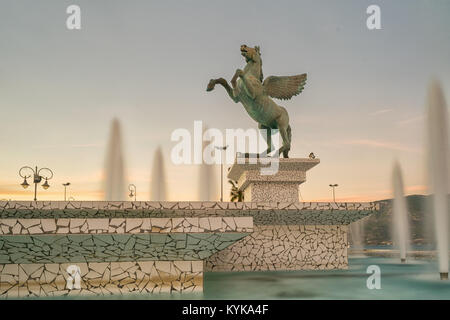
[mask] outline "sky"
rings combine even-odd
[[[426,89],[432,77],[439,78],[448,102],[450,89],[450,2],[446,0],[424,1],[412,0],[390,1],[372,0],[322,1],[121,1],[1,0],[0,8],[0,199],[33,200],[33,189],[22,189],[18,170],[25,165],[51,168],[55,174],[47,191],[39,187],[38,200],[63,200],[63,182],[71,182],[67,194],[78,200],[101,200],[103,196],[102,183],[107,143],[112,119],[117,117],[121,124],[127,182],[137,185],[137,200],[148,200],[154,152],[160,144],[166,161],[168,200],[198,200],[199,165],[177,165],[171,162],[170,153],[175,144],[170,138],[174,129],[183,128],[193,131],[194,121],[200,120],[210,128],[257,128],[240,104],[234,104],[220,86],[210,93],[205,90],[210,78],[223,77],[230,80],[237,68],[244,68],[245,62],[238,51],[241,44],[261,47],[264,76],[308,73],[308,80],[303,92],[289,101],[276,101],[288,110],[292,129],[292,145],[290,157],[306,157],[312,151],[320,158],[320,164],[307,173],[307,181],[300,186],[301,201],[329,201],[331,197],[330,183],[337,183],[336,199],[340,201],[370,201],[392,197],[391,176],[394,159],[398,160],[402,166],[407,194],[427,194],[425,166],[424,120]],[[75,3],[81,7],[81,30],[68,30],[66,7]],[[368,30],[366,8],[372,4],[380,5],[382,30]],[[219,182],[220,167],[214,168]]]

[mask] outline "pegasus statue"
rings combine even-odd
[[[291,146],[291,128],[289,124],[289,117],[286,109],[274,102],[272,98],[283,99],[287,100],[302,92],[306,82],[307,77],[306,73],[300,75],[288,76],[269,76],[263,82],[262,63],[260,49],[257,45],[253,48],[243,45],[241,45],[240,50],[247,63],[243,70],[237,69],[231,80],[231,87],[224,78],[211,79],[207,87],[207,91],[212,91],[217,83],[222,85],[235,103],[241,102],[247,112],[258,124],[259,129],[265,129],[267,134],[263,136],[268,146],[267,150],[260,155],[266,156],[272,152],[273,147],[271,137],[271,130],[278,129],[282,138],[282,145],[277,154],[283,154],[283,158],[288,158],[288,154]]]

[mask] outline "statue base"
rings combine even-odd
[[[320,159],[288,158],[280,158],[238,157],[242,154],[238,154],[236,161],[231,168],[228,174],[228,178],[237,181],[239,189],[244,192],[244,201],[251,202],[299,202],[299,185],[306,181],[306,171],[320,163]]]
[[[243,157],[239,154],[228,174],[228,178],[238,182],[238,188],[244,192],[244,202],[250,202],[261,210],[254,218],[254,232],[207,259],[205,266],[205,271],[252,271],[275,270],[309,270],[348,269],[347,242],[347,222],[341,221],[338,216],[332,217],[332,211],[326,212],[325,208],[329,205],[331,209],[339,210],[338,204],[322,204],[318,207],[310,207],[309,203],[301,204],[299,200],[299,185],[306,181],[306,171],[320,163],[320,159],[272,158],[259,158]],[[299,207],[294,212],[292,217],[280,210],[263,210],[267,207]],[[318,214],[324,219],[313,220],[308,218]],[[266,174],[269,166],[273,168],[272,174]],[[301,207],[309,208],[301,211]],[[298,219],[305,216],[303,220]],[[340,215],[345,216],[346,212]]]

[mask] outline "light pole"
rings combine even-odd
[[[338,184],[329,184],[329,185],[332,189],[333,198],[333,202],[336,202],[335,197],[335,188],[338,187]]]
[[[134,195],[134,201],[136,201],[137,192],[136,190],[136,186],[133,184],[129,184],[128,188],[130,191],[129,197],[132,198],[133,198]]]
[[[221,151],[221,169],[220,173],[221,193],[220,202],[223,202],[223,159],[222,155],[223,153]],[[228,145],[220,147],[219,146],[215,146],[215,148],[219,150],[224,151],[228,148]]]
[[[29,186],[27,179],[33,176],[33,183],[35,184],[34,201],[37,201],[37,184],[38,184],[43,180],[41,179],[45,179],[45,181],[42,185],[43,189],[45,190],[49,188],[48,180],[50,180],[53,176],[53,171],[48,168],[44,168],[38,169],[37,165],[34,169],[28,166],[23,166],[19,171],[19,176],[23,178],[24,178],[24,180],[21,184],[24,189],[28,188]],[[46,171],[50,174],[44,175],[46,176],[41,175],[41,171]]]
[[[64,186],[64,201],[66,201],[66,189],[68,185],[69,187],[70,183],[71,182],[69,182],[61,184]]]

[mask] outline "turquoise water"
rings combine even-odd
[[[401,264],[398,259],[377,257],[355,256],[349,258],[349,270],[319,271],[275,271],[253,272],[209,272],[204,274],[204,292],[192,294],[166,294],[115,296],[101,297],[101,299],[231,299],[235,300],[244,299],[256,299],[260,300],[269,299],[450,299],[450,281],[440,281],[436,261],[422,260],[409,260],[406,264]],[[379,266],[381,273],[381,289],[368,289],[366,283],[369,276],[366,269],[371,265]]]
[[[411,260],[404,264],[400,264],[399,259],[373,257],[354,257],[349,259],[349,270],[319,271],[307,271],[224,273],[211,273],[205,274],[204,299],[450,299],[450,281],[439,281],[436,262],[424,260]],[[381,289],[368,289],[366,283],[369,275],[366,268],[371,265],[379,266],[381,273]]]

